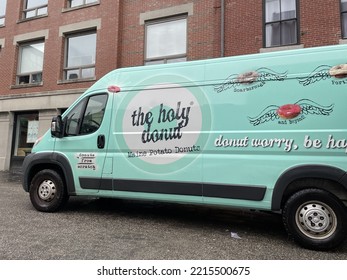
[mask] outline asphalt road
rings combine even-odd
[[[80,198],[72,197],[64,210],[56,213],[42,213],[35,210],[30,203],[29,196],[22,188],[19,175],[0,171],[0,260],[140,260],[268,260],[347,260],[347,242],[337,250],[332,252],[320,252],[303,249],[288,239],[279,215],[259,212],[244,211],[172,204],[123,200],[107,200],[92,198]]]

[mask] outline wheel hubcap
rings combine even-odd
[[[300,231],[310,238],[319,239],[326,238],[330,236],[335,232],[337,224],[336,222],[337,218],[333,210],[328,206],[323,203],[319,202],[310,202],[301,205],[298,209],[296,217],[296,222]]]
[[[56,188],[54,182],[50,180],[44,180],[40,185],[38,189],[38,194],[41,199],[45,201],[51,201],[55,196],[56,192]]]

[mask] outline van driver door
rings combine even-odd
[[[74,181],[77,192],[85,192],[89,193],[97,192],[100,187],[103,168],[106,155],[109,129],[110,125],[110,118],[111,110],[107,110],[112,102],[111,97],[108,103],[108,94],[104,93],[88,95],[84,98],[68,111],[63,120],[64,126],[64,137],[56,139],[55,150],[60,153],[63,153],[68,159],[74,174]]]

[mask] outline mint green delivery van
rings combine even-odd
[[[337,247],[345,240],[347,229],[347,45],[334,46],[232,57],[163,65],[118,69],[104,76],[82,95],[63,115],[53,118],[51,128],[36,144],[31,154],[26,157],[23,166],[23,188],[29,193],[32,204],[38,211],[53,212],[61,208],[70,196],[89,196],[140,199],[265,210],[281,213],[289,236],[302,246],[310,249],[325,250]]]

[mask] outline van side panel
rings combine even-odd
[[[315,164],[346,171],[346,128],[344,124],[346,99],[345,90],[346,78],[334,75],[334,70],[345,61],[346,47],[340,46],[228,58],[155,67],[122,69],[112,73],[93,87],[107,87],[110,83],[117,84],[122,91],[114,95],[114,104],[107,158],[111,164],[106,166],[109,170],[102,175],[107,183],[101,184],[100,195],[161,199],[266,209],[277,208],[282,191],[277,191],[273,199],[273,192],[280,176],[293,168]],[[281,190],[287,187],[281,185]]]
[[[204,195],[204,202],[209,203],[223,204],[270,209],[278,209],[281,194],[286,186],[279,183],[278,178],[287,171],[304,165],[302,176],[309,176],[308,169],[314,164],[320,165],[327,170],[335,169],[339,170],[339,176],[333,177],[338,181],[346,169],[346,154],[347,150],[346,127],[347,112],[345,109],[347,76],[334,76],[334,69],[346,62],[347,47],[334,47],[328,48],[306,49],[299,52],[281,52],[259,56],[247,56],[240,58],[230,59],[217,63],[206,64],[206,80],[217,81],[214,87],[206,87],[206,93],[211,104],[212,126],[210,136],[204,151],[203,182],[226,184],[227,182],[245,186],[263,187],[267,189],[264,200],[260,202],[239,201],[211,198]],[[272,197],[274,188],[276,188],[275,202]]]
[[[340,183],[339,178],[345,176],[346,167],[347,139],[346,125],[347,113],[345,109],[347,74],[341,74],[340,69],[346,67],[347,45],[225,58],[166,65],[117,69],[95,83],[74,105],[86,98],[107,92],[108,96],[104,119],[99,129],[93,134],[55,139],[55,153],[67,157],[73,173],[75,193],[79,195],[96,195],[100,196],[156,199],[192,203],[201,203],[261,209],[276,210],[281,206],[282,195],[290,181],[278,179],[290,174],[289,179],[294,180],[305,175],[307,170],[314,165],[326,170],[336,170],[333,180]],[[44,144],[39,144],[32,152],[45,150]],[[108,91],[109,86],[118,86],[120,91]],[[104,138],[104,147],[98,147],[100,137]],[[289,170],[302,170],[292,174]]]

